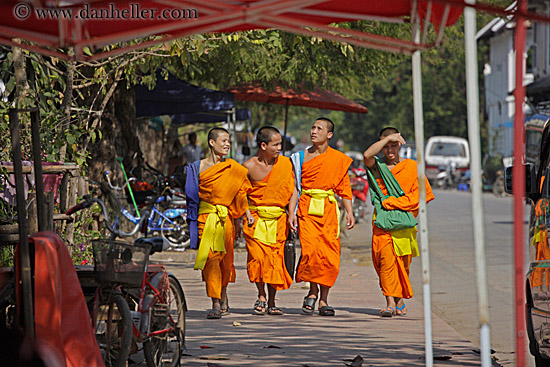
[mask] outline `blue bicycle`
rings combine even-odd
[[[130,212],[126,207],[122,206],[120,212],[122,216],[135,225],[141,222],[143,223],[142,231],[146,234],[156,232],[162,237],[168,240],[172,248],[176,250],[181,250],[190,246],[190,239],[189,228],[186,221],[187,215],[185,196],[180,190],[167,186],[163,190],[160,195],[155,195],[152,191],[149,196],[144,196],[139,199],[139,204],[148,207],[147,219],[143,220],[136,207],[135,213]],[[105,175],[111,189],[121,191],[135,178],[130,178],[126,184],[122,187],[115,186],[111,183],[110,176],[110,171],[106,171]],[[114,221],[113,225],[115,229],[121,225],[118,215]],[[165,209],[158,209],[159,205],[163,205]]]

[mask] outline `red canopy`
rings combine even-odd
[[[443,2],[423,0],[392,0],[378,1],[350,0],[346,1],[328,0],[187,0],[180,1],[150,0],[137,1],[133,0],[3,0],[0,7],[0,43],[13,45],[16,37],[30,42],[22,46],[34,51],[66,58],[88,58],[83,49],[88,46],[95,54],[92,58],[100,58],[194,34],[213,32],[227,32],[263,28],[275,28],[307,35],[313,35],[366,47],[398,52],[410,53],[416,49],[425,49],[441,39],[441,35],[432,42],[427,42],[424,36],[420,44],[415,44],[410,40],[404,40],[335,27],[327,24],[357,20],[379,20],[391,22],[402,22],[419,19],[425,23],[430,22],[441,32],[445,26],[454,23],[462,12],[463,0],[455,0],[453,5]],[[101,51],[102,47],[121,42],[121,46],[109,51]],[[75,56],[69,56],[66,52],[57,48],[75,47]],[[134,40],[154,35],[156,38],[136,44]]]
[[[316,88],[312,91],[305,90],[298,92],[292,89],[283,90],[280,86],[275,87],[272,91],[267,90],[258,83],[248,84],[232,87],[226,90],[234,94],[237,100],[299,106],[359,113],[368,113],[367,108],[350,100],[335,92]]]

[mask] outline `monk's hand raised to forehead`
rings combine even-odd
[[[400,133],[393,133],[395,134],[391,134],[382,138],[387,140],[387,142],[399,142],[401,146],[402,145],[406,144],[405,140],[404,139],[401,135]]]

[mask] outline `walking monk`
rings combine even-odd
[[[284,262],[284,247],[288,232],[286,208],[294,191],[294,178],[290,159],[279,155],[282,147],[282,137],[278,130],[273,127],[267,126],[259,129],[257,133],[258,153],[243,164],[248,170],[248,177],[252,185],[252,189],[248,193],[250,204],[250,210],[255,220],[255,225],[243,227],[248,253],[247,268],[250,281],[256,284],[258,291],[258,299],[254,305],[253,312],[257,314],[282,315],[283,311],[275,305],[276,290],[288,289],[292,282],[291,276],[287,273]],[[265,284],[269,293],[266,295]]]
[[[382,316],[389,317],[396,315],[404,315],[408,312],[403,299],[412,298],[413,293],[409,278],[409,269],[412,258],[419,255],[416,239],[416,227],[399,231],[399,236],[397,241],[397,234],[377,228],[373,221],[372,254],[373,263],[379,277],[381,289],[386,299],[386,307],[380,311]],[[374,156],[375,157],[381,150],[384,156],[384,162],[391,171],[405,195],[398,198],[391,196],[385,199],[382,203],[383,207],[388,210],[401,210],[411,212],[416,218],[419,208],[419,189],[417,175],[417,162],[413,160],[399,157],[399,146],[405,142],[398,130],[392,127],[386,127],[380,131],[379,136],[380,140],[369,147],[364,153],[365,165],[371,170],[383,194],[388,196],[388,191],[378,170]],[[430,186],[426,178],[426,201],[430,202],[434,197]]]
[[[323,117],[317,119],[311,128],[310,135],[312,146],[304,151],[296,153],[291,157],[296,177],[296,186],[289,205],[289,225],[292,231],[299,229],[299,235],[301,246],[301,256],[296,275],[296,282],[310,282],[310,288],[308,294],[303,300],[302,311],[306,314],[313,314],[318,297],[319,299],[319,315],[324,316],[333,316],[336,310],[328,305],[328,294],[330,289],[334,284],[339,273],[340,257],[340,211],[334,194],[342,197],[346,213],[346,224],[348,229],[353,228],[355,223],[351,205],[352,194],[348,172],[352,159],[344,154],[329,147],[328,142],[333,135],[334,125],[332,121]]]
[[[208,142],[210,154],[207,158],[193,163],[187,167],[186,190],[188,215],[191,237],[191,247],[201,238],[194,268],[202,270],[202,277],[206,284],[207,296],[212,298],[212,308],[207,314],[207,319],[221,319],[222,311],[220,299],[227,300],[226,289],[229,282],[235,282],[235,271],[233,263],[233,245],[235,229],[233,225],[233,218],[239,218],[248,210],[246,191],[250,189],[250,183],[247,178],[247,170],[242,166],[233,160],[224,158],[228,153],[231,145],[228,131],[221,128],[212,128],[208,135]],[[249,221],[254,221],[250,215]]]

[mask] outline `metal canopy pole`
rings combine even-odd
[[[420,51],[415,51],[412,55],[412,72],[413,90],[414,122],[417,157],[418,164],[417,168],[419,191],[419,206],[418,223],[422,266],[424,307],[425,341],[426,367],[433,367],[432,321],[431,318],[431,301],[430,278],[429,251],[429,246],[427,221],[425,172],[423,108],[422,103],[421,56]],[[419,23],[415,22],[413,28],[415,43],[420,41]]]
[[[525,95],[525,90],[523,84],[523,69],[526,34],[524,18],[521,14],[527,10],[527,2],[523,0],[517,0],[516,26],[514,36],[515,60],[515,82],[514,97],[515,101],[514,124],[514,166],[512,174],[513,180],[514,210],[514,241],[515,263],[515,321],[516,343],[516,366],[526,366],[525,331],[525,313],[524,264],[524,249],[523,228],[525,181],[525,171],[523,167],[524,147],[525,141],[523,106]]]
[[[38,108],[34,108],[29,111],[31,116],[31,122],[32,142],[35,177],[36,199],[38,227],[38,231],[42,231],[46,230],[47,224],[47,219],[43,180],[40,135],[39,113]]]
[[[480,338],[481,366],[488,367],[492,365],[491,357],[489,311],[488,286],[486,263],[483,206],[481,171],[480,137],[479,118],[479,97],[477,55],[477,45],[475,40],[476,24],[476,12],[474,8],[465,7],[464,15],[465,58],[468,131],[471,159],[470,167],[471,171],[470,187],[471,189],[473,230],[475,253],[477,287],[478,307],[480,327]],[[475,0],[467,0],[467,3],[475,4]]]
[[[35,334],[34,327],[31,270],[29,252],[26,206],[24,194],[24,180],[22,166],[22,161],[20,135],[20,126],[18,113],[21,110],[10,109],[9,113],[14,171],[16,184],[16,197],[18,218],[19,238],[20,275],[22,284],[22,303],[24,328],[26,336],[34,339]]]

